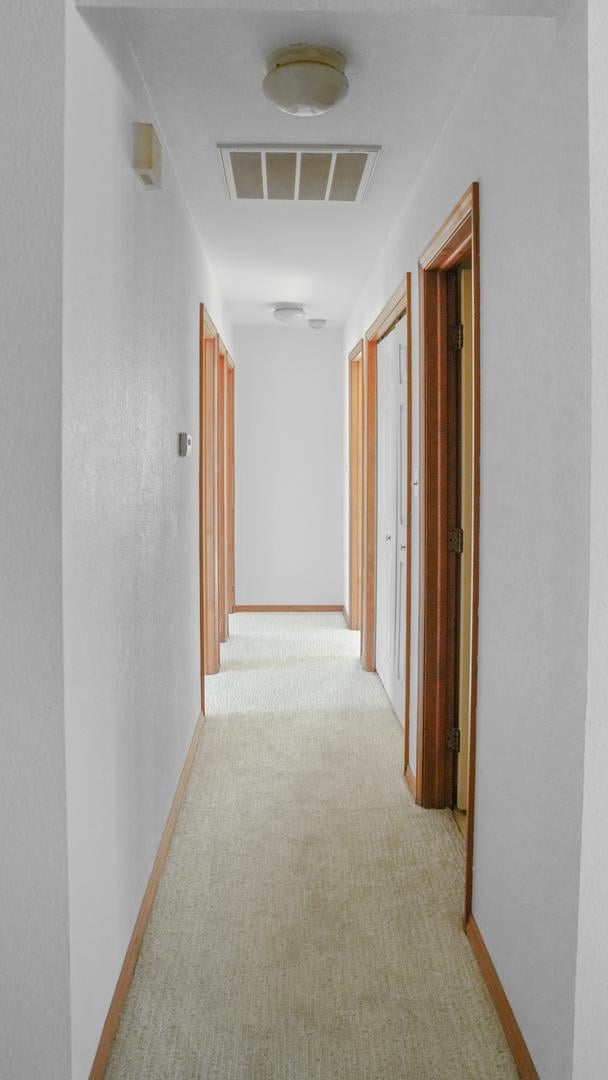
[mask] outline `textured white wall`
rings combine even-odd
[[[0,1075],[3,1080],[65,1080],[70,1071],[68,934],[61,573],[61,405],[64,68],[64,0],[31,0],[26,5],[15,1],[0,6],[0,141],[3,148],[0,176],[0,685]]]
[[[236,384],[236,590],[237,604],[343,604],[343,501],[342,455],[343,439],[343,393],[342,334],[337,330],[311,331],[307,328],[275,328],[235,327],[235,346],[239,360]]]
[[[408,269],[413,272],[414,369],[418,354],[417,261],[429,238],[473,179],[481,184],[481,487],[479,685],[473,910],[541,1076],[558,1080],[571,1074],[585,692],[589,495],[588,226],[586,158],[586,47],[584,4],[577,4],[559,21],[505,19],[498,25],[347,323],[343,356],[362,334]],[[412,751],[415,747],[416,657],[412,665]]]
[[[186,430],[198,441],[198,303],[204,299],[228,340],[219,300],[167,153],[164,157],[162,191],[145,190],[131,168],[132,122],[154,119],[116,12],[95,13],[85,19],[70,9],[67,28],[64,427],[64,586],[73,1051],[73,1077],[82,1080],[88,1073],[199,710],[197,453],[184,460],[177,457],[177,432]]]
[[[608,279],[608,8],[603,0],[589,0],[589,94],[591,281],[592,418],[591,527],[588,698],[586,729],[584,796],[577,977],[574,1075],[577,1080],[593,1080],[608,1073],[608,938],[605,915],[608,909],[608,458],[608,306],[606,302],[606,283]]]

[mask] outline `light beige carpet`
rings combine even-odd
[[[358,639],[336,614],[243,614],[231,617],[231,641],[223,648],[222,673],[207,680],[208,716],[193,773],[113,1051],[107,1080],[491,1080],[518,1076],[461,926],[464,852],[461,836],[448,812],[422,811],[412,803],[401,776],[403,735],[377,676],[363,673],[358,660]]]

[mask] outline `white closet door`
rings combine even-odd
[[[404,319],[379,343],[377,357],[378,424],[377,485],[377,578],[376,668],[400,722],[404,725],[405,689],[405,547],[407,494],[405,490],[407,435],[407,367]]]
[[[391,698],[396,713],[402,725],[405,726],[406,654],[406,602],[407,538],[408,470],[407,453],[408,449],[407,370],[407,336],[406,320],[404,319],[395,327],[398,371],[398,384],[399,412],[397,452],[398,456],[397,475],[397,530],[398,540],[396,553],[397,561],[395,606],[396,610],[395,653],[395,670],[394,691]]]

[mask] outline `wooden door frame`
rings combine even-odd
[[[217,488],[218,553],[218,636],[220,644],[227,640],[226,579],[226,540],[227,528],[225,495],[226,483],[226,357],[227,350],[220,338],[218,361],[218,402],[217,425],[217,455],[218,465]]]
[[[470,257],[472,268],[473,326],[472,358],[473,374],[473,436],[472,635],[470,727],[465,896],[465,921],[471,913],[474,816],[479,582],[479,494],[480,482],[479,449],[480,426],[479,215],[479,187],[473,182],[441,226],[419,259],[420,345],[420,571],[418,649],[419,662],[416,791],[416,801],[424,807],[445,807],[451,804],[451,793],[448,789],[449,773],[445,743],[449,720],[446,709],[447,661],[450,637],[455,628],[449,623],[447,589],[449,559],[448,532],[450,525],[446,512],[447,482],[447,394],[446,361],[448,349],[445,318],[446,272]]]
[[[398,288],[368,329],[363,342],[363,510],[361,640],[361,654],[364,670],[375,671],[376,663],[376,547],[377,511],[377,345],[402,317],[406,316],[407,350],[407,410],[408,416],[406,486],[406,599],[405,681],[406,685],[404,722],[405,738],[404,771],[407,770],[409,737],[411,622],[411,522],[412,500],[411,467],[412,458],[411,449],[412,390],[411,379],[412,364],[411,353],[411,274],[408,272]]]
[[[363,365],[364,342],[361,338],[349,354],[348,370],[349,374],[349,593],[346,620],[350,630],[361,630],[362,583],[362,535],[363,489],[362,479],[363,461]]]
[[[226,573],[225,584],[226,592],[227,632],[229,636],[229,615],[235,611],[235,368],[230,354],[226,352],[226,410],[225,433],[226,486],[225,490],[226,512]]]
[[[234,609],[234,398],[234,363],[204,305],[200,303],[199,316],[199,568],[201,684],[201,708],[204,713],[204,676],[219,671],[221,642],[226,640],[229,632],[228,616]]]
[[[202,694],[204,699],[204,675],[219,672],[217,504],[217,383],[219,352],[219,335],[205,307],[200,304],[199,355],[199,548],[201,671]]]

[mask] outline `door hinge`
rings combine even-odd
[[[462,554],[464,546],[464,538],[463,529],[460,527],[455,527],[450,529],[448,535],[448,547],[451,552]]]
[[[449,751],[459,753],[460,751],[460,739],[461,737],[459,728],[454,727],[449,729],[446,733],[446,750]]]
[[[462,350],[464,343],[464,327],[462,323],[450,325],[448,328],[448,349],[451,351],[458,351]]]

